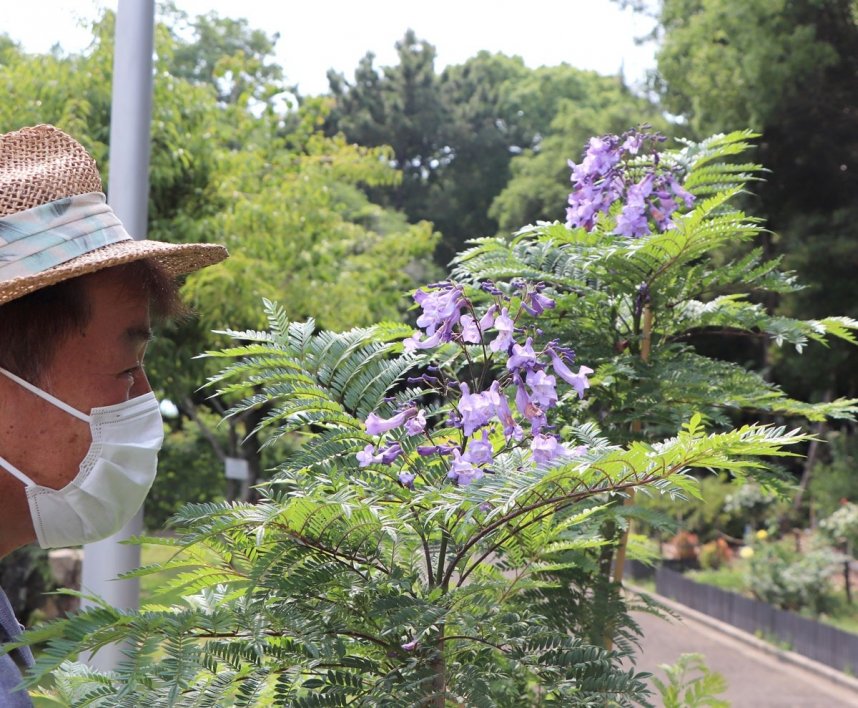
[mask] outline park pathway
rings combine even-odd
[[[710,669],[720,672],[727,680],[728,690],[718,697],[728,700],[734,708],[839,708],[858,707],[858,680],[846,678],[829,669],[795,655],[775,652],[754,637],[699,613],[661,598],[657,598],[681,616],[677,619],[661,619],[648,614],[635,613],[634,617],[642,627],[644,635],[637,663],[637,670],[652,672],[663,679],[664,673],[657,665],[675,663],[680,653],[701,653]],[[659,706],[658,693],[654,691],[654,702]]]

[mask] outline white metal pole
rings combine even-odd
[[[133,238],[144,239],[147,232],[148,180],[153,84],[153,51],[155,12],[155,0],[119,0],[116,15],[109,159],[108,202]],[[84,592],[98,595],[116,608],[136,608],[139,604],[139,582],[135,580],[114,580],[120,574],[140,566],[139,547],[120,544],[122,540],[142,532],[142,509],[125,528],[110,538],[85,546],[81,585]],[[104,648],[88,660],[94,668],[109,670],[115,668],[121,658],[121,646],[113,645]]]

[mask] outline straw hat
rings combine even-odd
[[[179,244],[133,239],[106,203],[99,174],[95,162],[82,145],[65,133],[50,125],[39,125],[0,135],[0,305],[46,286],[112,266],[147,258],[160,263],[172,276],[179,276],[222,261],[228,254],[224,247],[216,244]]]

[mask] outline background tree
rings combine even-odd
[[[433,179],[441,157],[438,136],[446,117],[440,98],[438,82],[434,66],[435,48],[426,41],[418,39],[412,30],[408,30],[402,40],[396,43],[399,64],[383,68],[381,75],[373,66],[374,55],[370,52],[360,61],[351,85],[341,73],[329,72],[328,76],[331,94],[336,103],[328,125],[329,134],[343,132],[349,141],[372,147],[387,145],[393,149],[392,162],[402,173],[402,181],[395,190],[387,193],[387,203],[397,209],[404,210],[413,220],[426,219],[425,188]]]
[[[446,67],[439,78],[441,100],[445,108],[447,120],[441,127],[441,157],[438,177],[429,187],[427,198],[427,218],[431,218],[443,237],[437,252],[437,262],[447,265],[469,238],[495,234],[498,228],[497,220],[488,212],[492,201],[509,180],[511,158],[532,143],[533,136],[522,124],[519,106],[510,99],[515,86],[530,74],[522,59],[483,51],[461,64]]]
[[[403,182],[392,191],[370,194],[405,211],[410,220],[431,219],[443,236],[435,260],[444,267],[468,239],[495,234],[540,218],[560,218],[564,192],[568,192],[566,161],[588,136],[602,132],[621,131],[635,123],[647,122],[661,128],[667,125],[651,102],[632,93],[620,78],[605,77],[566,65],[528,69],[520,58],[482,52],[463,63],[447,67],[439,76],[434,71],[434,49],[410,32],[397,46],[400,64],[376,70],[371,53],[362,59],[350,84],[341,74],[328,74],[335,105],[326,130],[343,132],[349,140],[364,145],[392,145],[396,164],[404,170]]]
[[[372,204],[357,185],[395,184],[400,178],[384,150],[349,145],[341,138],[320,133],[325,110],[318,100],[298,111],[288,110],[289,87],[282,82],[282,69],[271,62],[276,40],[235,21],[210,15],[192,20],[169,6],[161,9],[156,30],[156,76],[154,91],[150,177],[149,235],[163,241],[217,241],[228,244],[234,256],[221,268],[205,271],[187,281],[182,292],[198,319],[171,325],[155,343],[146,358],[154,387],[177,404],[181,418],[172,425],[182,448],[189,444],[183,426],[190,421],[201,427],[197,442],[208,441],[217,456],[247,456],[255,475],[265,466],[251,441],[240,443],[256,426],[253,417],[228,421],[227,435],[213,433],[200,406],[209,407],[218,419],[230,404],[195,393],[207,372],[194,356],[216,345],[210,330],[222,329],[227,322],[249,328],[260,325],[259,307],[263,297],[275,298],[295,317],[315,316],[327,326],[338,327],[398,316],[408,304],[403,293],[432,272],[426,269],[436,239],[429,223],[408,224],[403,214]],[[108,10],[93,25],[93,43],[81,54],[28,55],[8,39],[0,50],[0,77],[8,90],[0,112],[0,130],[45,122],[52,123],[80,138],[97,159],[107,185],[114,14]],[[162,514],[171,491],[177,505],[176,486],[164,477],[155,491]],[[208,477],[199,480],[200,492],[217,493]]]

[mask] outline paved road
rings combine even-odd
[[[756,639],[747,635],[737,634],[749,638],[743,641],[717,630],[718,623],[702,618],[692,611],[682,612],[680,620],[665,620],[646,614],[636,614],[635,618],[644,630],[644,638],[636,669],[651,672],[663,678],[665,673],[657,667],[660,663],[673,664],[681,653],[697,652],[703,654],[710,669],[720,672],[727,679],[728,691],[719,697],[727,700],[736,708],[845,708],[858,705],[858,690],[838,683],[821,671],[814,671],[806,668],[813,663],[800,660],[800,665],[760,650]],[[655,702],[659,705],[658,694],[654,690]]]

